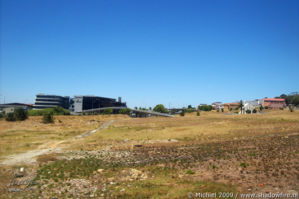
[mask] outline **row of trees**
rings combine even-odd
[[[48,108],[40,110],[28,110],[28,115],[31,116],[41,116],[45,114],[60,115],[70,115],[70,111],[59,106],[58,106],[54,108]]]
[[[1,112],[0,118],[3,117],[4,117],[6,121],[11,121],[9,122],[18,121],[23,121],[27,119],[29,115],[30,116],[43,116],[42,118],[42,122],[45,123],[54,123],[54,115],[70,115],[70,113],[68,110],[64,109],[61,107],[56,107],[54,108],[50,108],[42,110],[28,110],[28,111],[22,108],[15,109],[15,110],[16,111],[5,114],[2,114]]]
[[[299,105],[299,94],[297,93],[293,93],[289,95],[283,94],[278,97],[275,98],[281,98],[285,99],[287,105],[291,104],[297,106]]]

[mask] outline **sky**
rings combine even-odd
[[[116,98],[120,95],[129,107],[153,107],[160,103],[168,107],[196,106],[201,103],[211,103],[216,101],[229,102],[279,96],[281,94],[299,91],[299,0],[170,0],[42,0],[1,0],[0,51],[0,103],[17,102],[34,103],[35,95],[39,93],[68,96],[81,95],[92,95]]]

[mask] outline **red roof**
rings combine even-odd
[[[264,101],[276,101],[285,102],[285,99],[279,98],[264,98]]]

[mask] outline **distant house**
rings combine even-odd
[[[231,109],[235,109],[239,108],[239,102],[233,102],[231,103],[224,103],[223,105],[224,109],[230,110]]]
[[[258,100],[254,100],[252,101],[245,101],[244,104],[244,108],[245,114],[248,110],[249,111],[252,113],[254,109],[255,110],[259,109],[260,105],[260,101]]]
[[[15,103],[8,103],[6,104],[0,104],[0,111],[6,113],[6,114],[9,113],[13,112],[17,109],[21,108],[25,110],[32,109],[33,107],[33,105],[31,104]]]
[[[267,107],[275,109],[283,108],[287,106],[286,105],[285,99],[279,98],[263,98],[261,101],[263,107]]]
[[[218,110],[223,108],[222,103],[223,102],[216,102],[212,103],[212,105],[213,109]]]

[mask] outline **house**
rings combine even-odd
[[[252,101],[245,101],[244,104],[244,109],[245,113],[248,111],[250,111],[252,114],[254,110],[258,110],[260,106],[260,101],[258,100],[254,100]]]
[[[222,103],[223,102],[216,102],[212,103],[212,105],[213,109],[217,110],[221,110],[223,108]]]
[[[4,104],[0,104],[0,112],[3,112],[7,114],[8,113],[14,112],[15,110],[20,108],[25,110],[32,109],[33,105],[31,104],[15,103],[8,103]]]
[[[263,107],[266,107],[274,109],[285,108],[286,106],[286,104],[285,99],[279,98],[263,98],[261,101]]]
[[[230,103],[224,103],[223,106],[224,109],[231,110],[232,108],[232,110],[240,108],[239,107],[239,102],[234,102]]]

